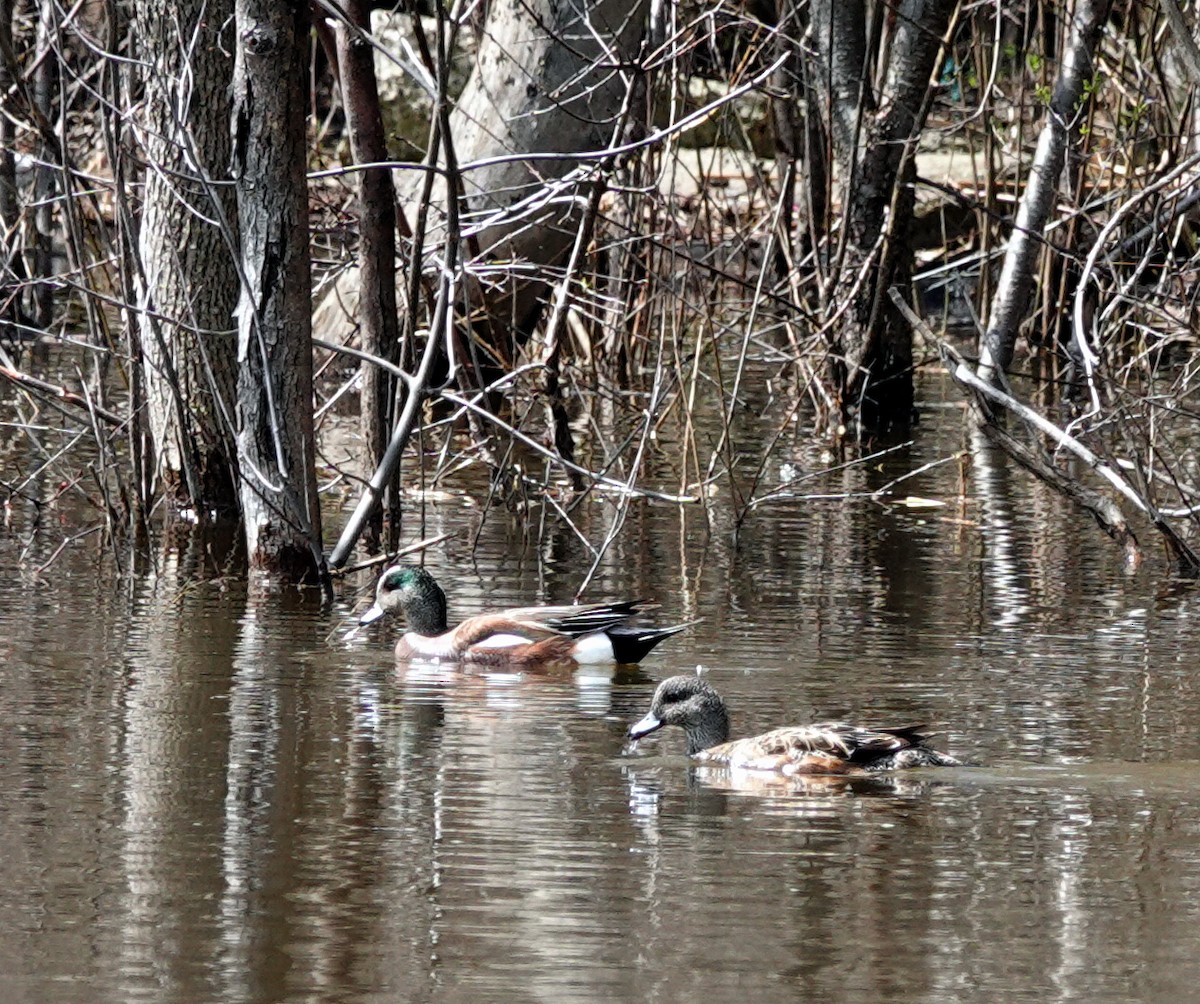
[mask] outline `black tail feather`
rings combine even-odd
[[[657,628],[620,625],[609,628],[605,631],[612,644],[615,662],[619,664],[635,664],[641,661],[654,647],[667,638],[680,632],[691,625],[691,622],[667,627]]]

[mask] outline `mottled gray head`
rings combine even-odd
[[[665,679],[656,689],[649,713],[629,730],[628,736],[635,741],[667,725],[675,725],[683,728],[687,735],[687,753],[693,754],[727,741],[729,733],[728,712],[720,695],[698,676],[680,675]]]
[[[425,569],[411,565],[397,565],[389,568],[382,574],[377,584],[375,604],[360,617],[360,624],[366,624],[398,609],[402,612],[410,630],[425,636],[439,635],[447,630],[447,608],[445,595],[434,579]]]

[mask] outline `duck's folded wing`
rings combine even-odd
[[[827,741],[840,744],[849,758],[856,762],[867,762],[908,749],[919,747],[932,736],[923,725],[913,725],[898,727],[882,727],[873,729],[840,722],[829,722],[807,727],[816,732],[823,733]]]
[[[697,755],[699,760],[723,764],[732,768],[759,771],[774,771],[788,773],[844,773],[854,769],[850,759],[850,749],[837,733],[818,726],[798,726],[778,729],[756,736],[729,742],[708,748]]]
[[[807,753],[820,753],[848,757],[855,747],[854,738],[848,734],[853,728],[837,723],[823,723],[814,725],[780,728],[745,741],[755,743],[765,756],[783,756]]]
[[[849,761],[864,757],[868,759],[912,745],[905,733],[871,730],[840,722],[825,722],[812,725],[784,727],[756,736],[726,743],[704,751],[704,758],[756,766],[774,764],[776,769],[789,760],[813,754],[838,758]]]
[[[894,767],[956,762],[921,745],[930,737],[923,726],[870,729],[841,722],[824,722],[812,725],[780,728],[754,737],[733,741],[709,748],[698,754],[698,759],[754,770],[773,770],[791,774],[824,774],[857,773],[865,769],[879,769],[879,764],[885,762]],[[911,763],[903,759],[915,752],[923,754]]]
[[[498,648],[529,644],[549,638],[561,636],[561,632],[546,624],[531,620],[513,618],[509,613],[473,617],[461,623],[452,631],[453,647],[460,652],[474,647]]]
[[[612,627],[623,624],[647,608],[645,602],[636,600],[600,604],[547,606],[510,609],[497,616],[528,625],[534,625],[543,629],[576,637],[604,631]]]

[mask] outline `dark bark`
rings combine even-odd
[[[831,373],[840,404],[839,424],[848,427],[855,419],[867,432],[906,426],[911,420],[913,399],[911,331],[885,294],[892,285],[907,290],[911,279],[911,251],[907,243],[914,207],[915,146],[928,109],[930,79],[955,5],[954,0],[905,0],[888,11],[889,42],[867,49],[866,11],[861,0],[821,0],[813,5],[814,34],[824,73],[824,92],[845,227],[832,313],[850,306],[829,328]],[[883,76],[879,98],[870,91],[870,80]]]
[[[397,363],[399,345],[395,269],[395,191],[390,170],[381,168],[358,172],[359,252],[359,324],[362,349],[371,354]],[[356,163],[383,162],[389,160],[381,113],[372,50],[369,41],[340,24],[335,31],[338,65],[352,155]],[[374,364],[364,363],[361,372],[360,427],[367,450],[366,462],[372,471],[381,464],[390,435],[395,388],[392,376]],[[370,32],[370,5],[362,0],[350,0],[344,6],[349,19],[361,29]],[[382,509],[374,509],[367,531],[377,544],[382,530]]]
[[[42,129],[37,150],[39,163],[34,167],[34,224],[29,237],[32,265],[26,271],[36,278],[30,310],[31,323],[35,328],[46,329],[50,324],[53,312],[53,286],[49,280],[53,272],[51,241],[54,226],[53,193],[56,182],[51,164],[55,163],[58,154],[52,133]],[[54,4],[46,3],[40,9],[37,33],[37,64],[33,84],[33,103],[44,127],[56,122],[54,108],[58,79],[59,58],[52,50],[56,31]]]
[[[789,241],[794,234],[798,244],[803,246],[804,232],[796,229],[794,211],[799,166],[805,162],[805,107],[803,75],[803,61],[797,41],[802,35],[798,2],[794,0],[781,0],[774,29],[774,50],[786,60],[773,75],[772,88],[778,96],[773,99],[770,106],[777,163],[781,186],[779,226],[782,239],[777,244],[774,264],[778,280],[784,281],[797,256]]]
[[[238,310],[238,449],[241,497],[248,556],[252,566],[296,582],[326,577],[321,545],[321,520],[316,488],[312,398],[310,271],[306,177],[306,47],[309,25],[307,3],[295,1],[236,0],[237,47],[234,75],[233,164],[241,229],[243,285]]]
[[[864,0],[815,0],[812,6],[813,25],[817,49],[823,65],[828,118],[839,170],[846,185],[855,172],[855,162],[862,117],[872,109],[874,103],[867,74],[866,35],[866,12]]]
[[[821,246],[829,229],[829,187],[832,170],[829,137],[822,105],[822,73],[816,60],[800,57],[797,61],[800,87],[796,93],[796,115],[801,118],[801,131],[796,138],[798,146],[795,156],[803,165],[801,180],[802,216],[800,220],[801,232],[797,241],[800,260],[807,261],[806,272],[810,277],[818,272],[811,256]],[[804,6],[792,0],[795,8],[792,33],[796,39],[803,39],[812,19]],[[819,283],[810,283],[810,288],[816,288]]]
[[[19,330],[15,326],[22,322],[19,291],[24,271],[23,264],[18,253],[19,242],[14,239],[6,242],[0,250],[0,340],[7,337],[15,339]],[[15,126],[10,116],[0,114],[0,228],[7,234],[16,235],[19,216],[18,192],[16,186],[16,163],[14,154]],[[0,0],[0,93],[10,94],[16,82],[16,76],[12,43],[12,20],[14,13],[12,0]]]

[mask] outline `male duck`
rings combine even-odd
[[[649,713],[627,731],[630,739],[637,740],[667,725],[680,725],[687,734],[687,753],[696,760],[740,769],[774,771],[786,774],[851,774],[915,767],[960,765],[959,761],[926,745],[928,738],[921,726],[869,729],[839,722],[780,728],[751,738],[729,741],[729,718],[725,703],[713,687],[696,676],[682,675],[665,679],[656,690]]]
[[[425,569],[410,565],[398,565],[387,569],[378,581],[375,604],[361,616],[359,624],[367,624],[397,609],[403,612],[409,629],[396,644],[396,657],[402,660],[427,660],[498,665],[534,665],[574,661],[578,663],[637,663],[664,639],[684,629],[685,624],[662,628],[640,627],[628,624],[641,610],[638,600],[603,604],[530,607],[471,617],[449,631],[445,593]]]

